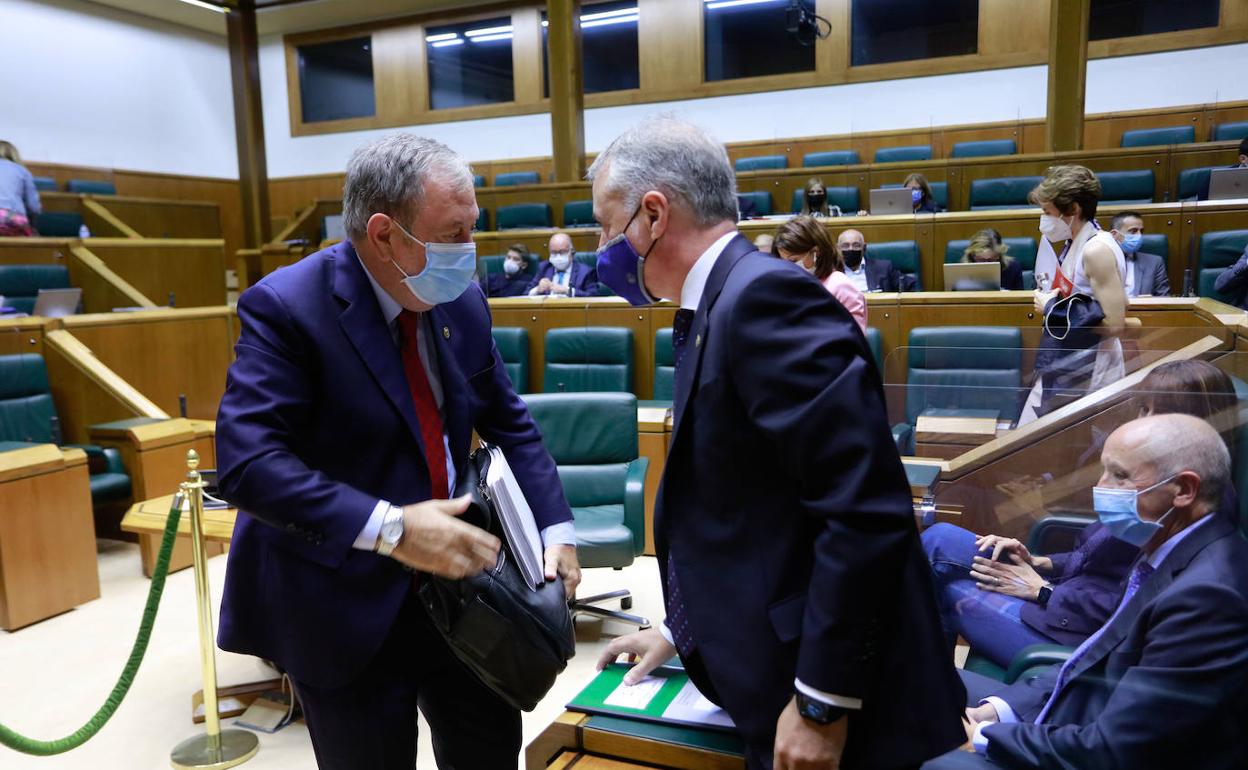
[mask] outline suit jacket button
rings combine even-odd
[[[286,525],[285,529],[290,532],[294,532],[298,530],[298,528],[294,523],[290,523]]]
[[[1067,627],[1068,625],[1068,619],[1066,618],[1062,618],[1059,624],[1063,627]]]

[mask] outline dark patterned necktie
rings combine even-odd
[[[675,366],[679,368],[684,354],[695,314],[695,311],[682,308],[676,311],[673,323],[673,333],[672,338]]]
[[[669,552],[667,563],[667,616],[666,623],[679,653],[684,657],[688,657],[694,649],[693,639],[688,627],[688,620],[675,567],[675,555]],[[675,365],[678,370],[686,350],[689,334],[696,311],[681,308],[677,310],[673,323],[673,332],[672,339]]]

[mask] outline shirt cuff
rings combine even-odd
[[[544,549],[556,545],[569,545],[576,546],[577,542],[575,528],[573,522],[560,522],[542,529],[540,534]]]
[[[973,749],[977,754],[986,755],[988,744],[988,739],[983,733],[984,727],[996,723],[990,722],[981,722],[976,724],[971,741]]]
[[[994,696],[990,696],[980,701],[981,705],[985,703],[992,705],[996,712],[1000,723],[1014,723],[1020,721],[1015,713],[1009,705],[1001,698]]]
[[[380,529],[385,515],[393,505],[387,501],[379,499],[369,518],[353,543],[353,548],[368,551],[375,551]]]
[[[658,626],[658,630],[665,640],[674,647],[675,647],[674,639],[670,630],[664,619]]]
[[[863,703],[861,699],[827,693],[808,686],[798,679],[794,679],[794,685],[797,690],[808,697],[816,699],[826,704],[840,708],[856,710],[861,710]]]

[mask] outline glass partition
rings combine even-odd
[[[371,36],[353,38],[299,46],[297,50],[302,118],[307,123],[372,116],[376,114],[371,43]]]

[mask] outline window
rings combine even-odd
[[[428,72],[431,108],[435,110],[514,101],[512,49],[512,26],[509,16],[491,19],[429,28],[426,33],[428,52]]]
[[[979,4],[977,0],[853,0],[851,28],[852,65],[857,66],[971,54],[977,51]]]
[[[583,92],[588,94],[639,88],[638,29],[638,0],[624,0],[582,6],[581,23]],[[544,60],[544,94],[549,97],[549,47],[546,16],[544,11],[542,16]]]
[[[299,46],[297,51],[302,118],[304,123],[309,123],[371,116],[375,115],[375,103],[371,46],[371,37],[356,38]]]
[[[1091,0],[1089,40],[1099,40],[1152,34],[1207,27],[1218,27],[1220,0],[1183,0],[1180,9],[1174,0]]]
[[[786,30],[787,12],[791,0],[704,0],[704,76],[708,82],[815,70],[815,45],[803,45],[795,34]],[[809,11],[814,12],[814,0],[799,0]]]

